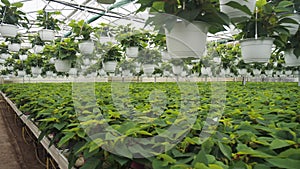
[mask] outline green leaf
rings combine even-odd
[[[249,8],[245,5],[241,5],[239,2],[231,1],[225,4],[231,7],[242,11],[249,15],[252,15],[252,13]]]
[[[193,160],[192,165],[195,165],[197,163],[202,163],[207,165],[208,164],[208,160],[206,156],[206,154],[204,150],[200,150],[198,154],[197,154],[195,159]]]
[[[231,150],[230,146],[226,145],[225,146],[222,142],[218,141],[218,145],[221,151],[225,156],[226,157],[229,159],[231,159],[232,150]]]
[[[162,160],[169,164],[173,164],[177,161],[176,160],[172,158],[172,157],[166,154],[161,154],[157,155],[157,158],[162,159],[164,159]]]
[[[91,157],[93,158],[90,158],[86,161],[82,167],[79,168],[81,169],[97,169],[99,164],[100,164],[101,160],[97,159],[99,158]]]
[[[198,162],[194,165],[194,169],[211,169],[208,167],[203,163],[200,163]]]
[[[256,6],[259,8],[261,8],[268,3],[267,2],[266,0],[257,0],[256,2]]]
[[[286,147],[291,145],[284,140],[276,139],[275,140],[274,139],[270,145],[271,150],[272,149],[276,149]]]
[[[57,123],[53,125],[53,127],[59,130],[60,130],[66,126],[68,124],[66,123]]]
[[[268,162],[276,167],[280,168],[291,169],[299,169],[300,164],[300,160],[285,159],[281,158],[274,158],[272,159],[264,159]]]
[[[62,138],[61,139],[58,144],[58,147],[60,147],[75,136],[75,133],[71,132],[73,133],[68,133]]]

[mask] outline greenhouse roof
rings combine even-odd
[[[53,12],[54,11],[60,11],[61,15],[55,17],[65,22],[61,26],[61,30],[60,34],[63,34],[69,31],[70,29],[67,25],[72,19],[79,20],[84,20],[89,21],[92,26],[96,26],[100,23],[109,23],[115,25],[123,24],[125,25],[129,23],[136,27],[143,27],[145,21],[146,13],[142,13],[134,14],[138,7],[138,4],[135,4],[133,0],[118,0],[113,4],[101,4],[94,0],[8,0],[12,3],[17,2],[22,2],[23,4],[22,11],[26,13],[28,18],[33,25],[29,30],[22,30],[29,32],[35,32],[38,28],[34,24],[37,15],[37,11],[40,10],[45,9],[45,11]]]
[[[114,25],[126,25],[130,23],[133,26],[139,28],[143,28],[145,21],[148,16],[147,12],[134,13],[139,8],[139,4],[135,4],[135,0],[118,0],[113,4],[102,4],[97,2],[97,0],[8,0],[12,3],[17,2],[22,2],[23,4],[22,11],[26,13],[29,20],[32,25],[29,30],[20,30],[20,33],[26,33],[37,32],[40,28],[34,24],[37,16],[37,11],[44,9],[49,12],[60,11],[62,15],[54,16],[58,19],[62,20],[63,24],[60,25],[61,29],[57,36],[63,36],[70,32],[71,28],[67,26],[70,21],[74,19],[77,20],[84,20],[88,22],[93,26],[97,26],[101,23],[108,23]],[[231,31],[226,32],[222,32],[215,35],[208,34],[208,40],[231,39]]]

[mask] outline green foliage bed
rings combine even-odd
[[[130,83],[127,91],[121,86],[112,87],[112,83],[95,83],[95,86],[85,83],[72,85],[71,83],[49,84],[44,83],[30,84],[6,84],[1,86],[1,90],[16,104],[21,111],[34,121],[42,132],[39,138],[52,136],[51,143],[61,149],[68,149],[69,153],[68,158],[71,168],[78,158],[83,156],[85,162],[81,169],[105,168],[110,169],[116,168],[121,169],[133,168],[174,169],[224,169],[273,169],[277,168],[298,169],[300,165],[300,88],[294,83],[247,83],[247,87],[234,82],[226,84],[226,92],[222,94],[227,101],[217,98],[212,99],[211,83],[198,83],[198,91],[188,90],[183,90],[175,83]],[[210,123],[208,114],[217,112],[222,114],[215,132],[205,141],[199,135],[205,124]],[[179,126],[177,134],[165,137],[161,144],[156,146],[154,136],[163,134],[173,124]],[[160,154],[152,152],[154,156],[146,158],[136,158],[138,153],[143,154],[143,148],[151,145],[153,149],[168,150]],[[149,138],[148,142],[136,143],[134,149],[130,149],[130,145],[122,146],[125,137],[136,138]],[[120,155],[111,153],[99,147],[108,143],[112,145],[121,144],[112,149]],[[103,137],[88,137],[92,134],[100,134],[94,129],[106,123],[110,126],[100,132]],[[226,103],[223,112],[211,110],[222,110],[222,104],[217,103]],[[189,126],[181,121],[194,122]],[[109,130],[119,131],[120,135],[115,134]],[[185,109],[189,102],[192,106]],[[180,110],[187,110],[183,114]],[[213,102],[217,99],[222,102]],[[90,97],[95,94],[96,98]],[[171,147],[175,141],[176,145]],[[177,143],[180,138],[183,139]]]

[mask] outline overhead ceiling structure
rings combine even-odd
[[[56,11],[60,11],[62,15],[54,16],[64,22],[60,26],[62,31],[59,32],[62,36],[70,31],[70,27],[67,26],[71,20],[84,20],[89,22],[92,26],[96,26],[100,23],[109,23],[113,25],[119,25],[121,24],[126,25],[130,23],[136,27],[144,27],[144,23],[148,13],[140,13],[136,14],[135,11],[139,8],[138,4],[134,4],[134,0],[118,0],[113,4],[101,4],[94,0],[8,0],[12,3],[17,2],[22,2],[23,4],[22,11],[26,13],[29,20],[32,26],[29,30],[21,30],[20,33],[28,33],[35,32],[39,29],[35,24],[36,17],[37,15],[37,11],[43,9],[50,12]]]
[[[137,0],[118,0],[113,4],[102,4],[97,2],[97,0],[8,0],[12,3],[17,2],[22,2],[23,4],[22,11],[26,13],[29,20],[30,20],[31,26],[29,30],[20,30],[20,33],[24,34],[27,33],[33,33],[37,32],[40,28],[35,23],[37,14],[37,10],[38,11],[43,9],[50,12],[56,11],[60,11],[62,14],[54,17],[64,22],[60,26],[61,30],[58,34],[58,36],[64,36],[70,33],[71,29],[67,24],[72,20],[85,20],[93,26],[97,26],[101,23],[109,23],[113,25],[126,25],[130,23],[133,27],[142,28],[145,26],[145,22],[148,16],[148,12],[142,12],[138,13],[134,12],[139,8],[139,4],[134,3]],[[215,35],[208,34],[208,40],[212,41],[220,39],[232,39],[232,30],[230,30],[225,32],[221,32]]]

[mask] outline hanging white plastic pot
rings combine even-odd
[[[44,48],[44,46],[40,45],[35,45],[33,48],[34,53],[36,53],[37,54],[42,52]]]
[[[23,61],[27,59],[28,57],[28,55],[19,55],[19,59]]]
[[[17,71],[18,77],[24,77],[26,74],[27,73],[23,70],[19,70]]]
[[[1,58],[5,60],[12,57],[10,54],[6,53],[2,53],[1,56]]]
[[[69,60],[64,60],[56,59],[55,62],[55,68],[57,72],[68,72],[70,70],[71,66],[71,61]]]
[[[256,77],[257,76],[261,74],[261,70],[257,69],[253,69],[253,73]]]
[[[18,52],[21,48],[21,44],[17,43],[10,43],[12,44],[8,44],[8,50],[14,52]]]
[[[183,71],[183,67],[179,65],[180,66],[176,65],[173,65],[172,68],[173,74],[178,75],[182,73]]]
[[[51,64],[55,64],[55,60],[57,59],[54,58],[50,58],[49,63]]]
[[[44,29],[43,29],[39,31],[39,35],[42,41],[51,41],[55,39],[55,34],[54,30]]]
[[[167,52],[169,51],[163,51],[161,52],[162,58],[163,61],[167,61],[171,60],[171,57],[169,53]]]
[[[103,70],[106,72],[111,73],[115,72],[116,66],[117,66],[117,62],[115,61],[110,61],[106,62],[103,62]]]
[[[155,65],[153,64],[144,64],[143,67],[143,71],[147,76],[151,76],[155,69]]]
[[[122,72],[122,76],[127,77],[131,75],[130,70],[123,70]]]
[[[41,72],[41,68],[39,67],[31,67],[31,71],[33,75],[39,75]]]
[[[189,23],[182,21],[178,21],[169,32],[166,28],[166,42],[168,51],[172,57],[173,58],[186,58],[191,57],[196,58],[200,58],[203,54],[205,50],[207,39],[208,26],[206,23],[198,21],[196,22]]]
[[[294,56],[293,49],[291,49],[289,50],[284,52],[284,54],[285,66],[296,67],[294,66],[299,66],[300,64],[300,56],[298,59],[296,56],[295,54]]]
[[[138,52],[139,48],[137,47],[127,47],[126,50],[126,56],[129,58],[136,58],[138,56]]]
[[[271,56],[272,51],[272,47],[274,39],[270,38],[263,38],[257,39],[251,38],[249,39],[242,40],[240,41],[241,49],[241,54],[243,59],[245,63],[251,63],[255,62],[260,63],[264,63],[268,62]]]
[[[0,64],[3,64],[5,63],[5,60],[1,58],[0,59]],[[1,66],[2,69],[2,65]],[[0,68],[0,70],[1,70],[1,69]]]
[[[86,67],[87,66],[91,64],[91,62],[89,58],[85,58],[84,60],[83,58],[83,63]]]
[[[78,46],[80,53],[84,55],[91,54],[92,54],[95,48],[94,42],[92,41],[86,41],[79,43]]]
[[[18,28],[17,26],[10,24],[1,24],[0,27],[0,32],[3,37],[12,37],[12,38],[17,36]]]
[[[69,75],[73,76],[77,76],[78,69],[76,68],[70,68],[69,73],[68,71]]]
[[[53,75],[53,71],[46,71],[46,76],[48,77],[52,77]]]
[[[273,71],[273,70],[265,70],[265,74],[270,77],[271,75],[272,77]]]
[[[225,13],[226,14],[232,19],[239,18],[243,17],[250,18],[251,16],[240,10],[227,5],[226,4],[232,1],[235,2],[236,2],[243,6],[245,5],[250,11],[252,13],[253,13],[255,8],[256,0],[224,0],[220,0],[220,8],[221,12]]]

